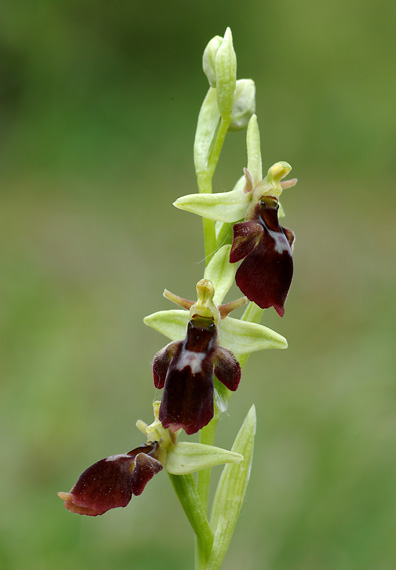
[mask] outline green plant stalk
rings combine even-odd
[[[228,119],[221,118],[219,128],[217,134],[208,162],[208,171],[212,180],[219,159],[224,142],[231,120],[231,117],[227,118]]]
[[[207,509],[208,497],[211,473],[211,469],[203,469],[197,473],[197,490],[204,508]],[[215,415],[208,425],[203,428],[200,433],[200,443],[208,445],[213,445],[215,438],[215,434],[219,418],[219,416],[215,414]]]
[[[207,162],[199,160],[199,168],[196,160],[196,174],[199,193],[212,193],[212,182],[231,120],[231,116],[221,117],[214,136]],[[207,549],[208,543],[201,538],[202,530],[205,537],[207,533],[204,529],[195,528],[194,524],[199,526],[202,516],[191,520],[191,508],[185,509],[192,497],[184,497],[187,490],[186,486],[176,479],[172,481],[181,503],[197,535],[195,561],[196,570],[205,570],[209,553]],[[216,239],[215,222],[203,217],[203,225],[205,261],[207,265],[226,237],[230,227],[226,225],[220,233],[219,239]],[[208,498],[211,475],[211,469],[205,469],[197,473],[197,486],[193,488],[193,492],[197,494],[200,505],[206,514],[208,503]],[[219,417],[217,412],[211,422],[200,431],[200,443],[209,445],[213,445]],[[258,312],[253,308],[251,303],[244,315],[244,320],[251,320],[259,323],[262,311]],[[207,102],[216,94],[210,89],[201,110],[199,121],[204,120],[204,116],[208,111]],[[241,367],[245,365],[248,355],[242,355],[240,359]],[[225,390],[224,398],[229,399],[230,392]]]
[[[215,171],[229,126],[230,120],[226,121],[221,119],[219,128],[217,131],[215,141],[208,162],[206,173],[197,173],[197,178],[198,188],[200,193],[211,193],[213,176]],[[218,247],[215,231],[215,222],[203,217],[203,227],[205,254],[205,261],[207,265]],[[211,475],[211,469],[205,469],[197,473],[197,492],[204,509],[207,511],[209,490]],[[201,430],[200,435],[200,443],[209,445],[213,445],[218,421],[218,417],[215,416],[208,425]],[[207,557],[203,550],[201,542],[197,538],[195,553],[195,562],[196,570],[205,570]]]
[[[201,557],[205,562],[208,558],[213,544],[213,533],[208,522],[206,512],[202,505],[200,498],[197,491],[193,475],[173,475],[168,473],[170,479],[177,496],[196,535]]]
[[[197,172],[197,182],[200,193],[212,193],[212,179],[218,163],[231,118],[225,120],[221,118],[219,127],[217,130],[214,143],[209,157],[205,174]],[[215,222],[203,217],[203,222],[205,254],[206,266],[215,252],[218,246],[215,233]],[[207,504],[210,481],[211,470],[208,469],[198,472],[197,486],[199,495],[205,508],[207,508]],[[200,443],[213,445],[218,420],[215,416],[207,426],[200,431]]]
[[[207,169],[205,172],[197,172],[197,182],[200,193],[212,193],[212,182],[230,122],[230,120],[221,119],[220,123],[208,162]],[[211,220],[203,218],[203,227],[206,265],[208,264],[213,255],[230,230],[228,225],[224,227],[217,241],[215,233],[215,223]],[[197,473],[197,491],[202,505],[206,512],[208,505],[208,499],[211,476],[211,469],[205,469]],[[214,444],[216,430],[219,418],[216,413],[210,423],[201,430],[200,435],[200,443],[210,445]],[[263,311],[253,303],[250,303],[241,319],[248,321],[259,322]],[[196,570],[205,570],[206,566],[206,557],[203,551],[201,542],[197,538],[196,545],[195,564]],[[242,369],[246,363],[249,354],[243,354],[239,359]],[[230,395],[230,391],[225,390],[227,400]]]
[[[196,569],[204,570],[213,542],[213,535],[206,516],[211,470],[207,469],[197,473],[197,488],[192,475],[186,476],[179,476],[169,475],[178,498],[196,534]],[[230,123],[230,117],[227,119],[221,118],[216,132],[211,150],[205,168],[196,169],[197,184],[200,193],[212,193],[212,180]],[[207,265],[218,247],[216,238],[214,221],[204,218],[203,225],[205,260]],[[200,432],[200,442],[211,445],[214,441],[218,418],[214,419]],[[214,95],[210,90],[207,99]],[[201,113],[205,112],[203,103]]]
[[[197,491],[202,505],[206,513],[208,508],[208,498],[211,475],[211,469],[205,469],[197,472]],[[201,429],[200,434],[200,443],[209,445],[213,445],[215,437],[215,434],[219,418],[219,414],[215,414],[213,418],[208,425]],[[206,570],[207,566],[207,561],[210,554],[207,557],[197,537],[195,544],[195,570]]]
[[[208,504],[208,498],[211,475],[211,469],[205,469],[197,473],[197,491],[203,507],[207,512]],[[200,435],[200,442],[205,444],[212,445],[214,444],[216,430],[220,415],[216,413],[210,423],[201,430]],[[259,323],[264,310],[251,302],[246,309],[241,319],[242,320]],[[207,570],[207,559],[201,547],[198,539],[196,540],[195,561],[195,566],[196,570]],[[249,357],[250,353],[240,355],[236,355],[242,369],[242,371]],[[222,398],[228,400],[232,392],[224,387],[222,394]]]

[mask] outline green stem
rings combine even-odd
[[[205,258],[206,264],[209,262],[213,254],[216,250],[216,245],[215,222],[212,220],[203,217],[203,230],[204,238]],[[208,171],[204,171],[206,172],[197,173],[197,178],[198,188],[200,193],[212,193],[212,178]]]
[[[197,491],[202,505],[206,512],[208,505],[208,498],[211,474],[211,469],[202,469],[197,474]],[[213,445],[215,437],[215,433],[219,417],[216,413],[215,415],[208,425],[201,429],[200,434],[200,443],[209,445]],[[198,540],[196,540],[195,559],[195,570],[206,570],[206,566],[207,560]]]
[[[226,135],[230,124],[231,117],[227,119],[221,119],[220,124],[214,144],[210,155],[208,161],[208,170],[212,179],[219,159]]]
[[[207,560],[212,548],[213,542],[213,533],[208,522],[206,513],[203,507],[197,491],[193,475],[183,475],[179,476],[168,473],[173,486],[179,500],[196,535],[198,546],[200,551],[199,556],[201,560]]]
[[[200,193],[212,193],[212,182],[230,122],[230,118],[225,120],[221,119],[217,127],[210,153],[207,158],[206,167],[202,169],[203,164],[202,159],[199,155],[197,146],[196,158],[195,162],[196,168],[199,162],[201,166],[196,171],[198,188]],[[203,231],[204,237],[205,259],[207,265],[218,248],[215,230],[215,222],[209,219],[203,218]],[[198,472],[197,477],[197,488],[194,487],[194,491],[197,495],[200,507],[206,514],[207,507],[211,473],[211,469],[206,469]],[[213,533],[211,536],[211,541],[203,542],[202,537],[198,534],[195,526],[192,525],[197,535],[196,545],[195,564],[196,570],[205,570],[207,561],[213,542]],[[215,437],[215,433],[219,417],[215,416],[211,422],[200,431],[200,442],[209,445],[213,445]],[[210,89],[201,110],[203,123],[207,113],[209,115],[210,101],[214,94]],[[185,503],[184,492],[181,492],[179,497],[191,524],[193,524],[190,518],[191,507],[187,511],[183,503],[183,500]],[[172,480],[177,493],[181,482]],[[198,128],[199,132],[203,126],[201,125]],[[210,550],[207,549],[210,542]],[[208,531],[212,532],[210,526]],[[175,487],[176,482],[179,487]],[[207,520],[205,515],[207,525]]]
[[[242,314],[241,320],[249,322],[258,323],[256,324],[260,323],[262,315],[264,311],[264,309],[262,309],[257,305],[253,302],[250,302],[246,308],[243,315]]]
[[[205,554],[201,546],[199,541],[196,536],[195,541],[195,570],[207,570],[207,566],[208,558]]]

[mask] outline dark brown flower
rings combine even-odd
[[[61,499],[65,501],[64,505],[69,511],[84,515],[94,516],[101,515],[113,508],[124,507],[129,503],[133,495],[141,494],[147,483],[156,473],[160,471],[163,467],[156,457],[158,453],[158,442],[153,442],[134,449],[128,453],[110,456],[97,462],[88,468],[81,474],[76,483],[69,493],[58,493]]]
[[[214,395],[214,374],[229,389],[233,391],[237,389],[241,375],[240,365],[232,353],[217,344],[217,329],[212,319],[206,318],[197,318],[189,321],[186,338],[182,341],[171,342],[155,356],[153,363],[153,373],[155,386],[160,389],[164,388],[160,409],[159,418],[164,428],[168,428],[173,431],[183,428],[187,434],[193,434],[209,423],[214,413],[213,399]]]
[[[274,307],[281,317],[284,313],[284,306],[292,280],[293,272],[292,247],[294,240],[294,235],[292,231],[279,225],[278,218],[278,201],[275,197],[264,196],[256,206],[250,219],[235,224],[233,228],[233,239],[229,262],[233,263],[243,260],[236,274],[236,282],[240,290],[252,301],[262,308]]]

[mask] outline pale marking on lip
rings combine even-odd
[[[187,350],[184,351],[175,368],[180,371],[189,366],[191,367],[192,374],[196,374],[202,370],[202,363],[205,358],[206,354]]]
[[[274,240],[275,244],[275,251],[280,254],[281,254],[286,251],[288,252],[290,251],[290,247],[287,241],[287,240],[283,234],[279,234],[279,232],[275,232],[271,230],[268,230],[269,233],[272,239]]]

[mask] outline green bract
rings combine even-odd
[[[243,462],[237,465],[226,465],[219,480],[213,504],[210,522],[214,535],[213,545],[207,566],[208,570],[218,570],[220,567],[229,545],[243,502],[250,474],[256,428],[256,416],[255,407],[252,405],[232,447],[232,451],[243,454],[244,458]]]

